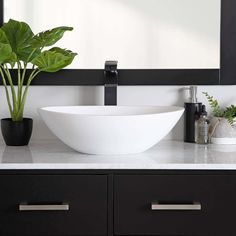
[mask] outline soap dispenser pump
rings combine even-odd
[[[191,86],[185,89],[189,90],[190,96],[189,101],[184,104],[185,109],[184,122],[184,141],[187,142],[191,143],[195,143],[195,121],[199,119],[201,110],[202,110],[202,103],[199,103],[197,100],[197,86]]]

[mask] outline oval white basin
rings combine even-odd
[[[127,106],[61,106],[57,107],[47,107],[39,109],[39,112],[46,124],[53,133],[66,144],[72,148],[80,152],[90,154],[128,154],[144,152],[156,144],[169,133],[176,124],[184,112],[184,108],[178,107],[164,107],[158,106],[154,107],[142,106],[137,107]]]

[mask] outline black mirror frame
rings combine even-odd
[[[139,69],[119,69],[119,85],[143,85],[147,86],[152,85],[236,85],[236,0],[221,0],[221,30],[220,69]],[[32,85],[56,85],[73,86],[77,85],[86,86],[93,86],[104,85],[104,71],[102,67],[101,69],[65,69],[53,74],[47,73],[40,73],[36,79],[32,83]],[[0,23],[2,26],[4,17],[4,0],[0,0]],[[15,85],[17,82],[14,78]]]

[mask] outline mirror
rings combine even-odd
[[[78,69],[103,69],[105,60],[119,60],[119,69],[191,69],[220,68],[220,24],[221,0],[29,0],[8,0],[4,2],[4,21],[6,22],[10,18],[25,21],[29,24],[35,33],[51,28],[64,25],[74,27],[74,31],[65,33],[65,37],[57,44],[61,47],[67,48],[80,54],[69,68]]]

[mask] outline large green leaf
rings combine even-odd
[[[43,48],[45,47],[54,45],[55,43],[61,39],[66,31],[71,31],[74,29],[71,27],[62,26],[62,27],[53,28],[53,29],[38,33],[38,34],[34,36],[31,42],[32,46],[38,48]]]
[[[4,31],[1,28],[0,30],[0,64],[5,63],[10,63],[12,67],[16,64],[15,63],[17,60],[16,54],[13,52],[8,40],[6,36]]]
[[[76,55],[77,56],[78,54],[73,52],[69,50],[63,49],[58,47],[54,47],[52,48],[48,51],[55,52],[59,53],[63,55],[68,59],[65,60],[65,64],[64,68],[65,67],[71,64],[73,61]]]
[[[8,40],[4,31],[0,28],[0,42],[4,44],[9,44],[10,46],[10,44]]]
[[[65,50],[58,48],[52,48],[51,50],[45,51],[32,60],[32,63],[35,65],[39,68],[39,70],[46,72],[56,72],[62,69],[68,65],[72,62],[74,58],[77,54],[70,51]]]
[[[17,61],[17,57],[15,53],[13,51],[8,58],[3,62],[5,63],[9,63],[11,66],[13,68],[18,60]]]
[[[10,63],[13,67],[15,65],[16,59],[16,55],[12,51],[11,45],[10,45],[5,33],[4,32],[1,28],[0,30],[0,64],[6,63]]]
[[[0,43],[0,64],[4,63],[5,61],[11,57],[12,53],[12,49],[9,44]]]
[[[27,62],[31,54],[31,58],[36,56],[39,52],[30,44],[30,42],[34,35],[29,25],[24,22],[20,22],[15,20],[10,19],[7,23],[4,24],[1,28],[4,32],[8,40],[13,52],[15,53],[18,59]]]

